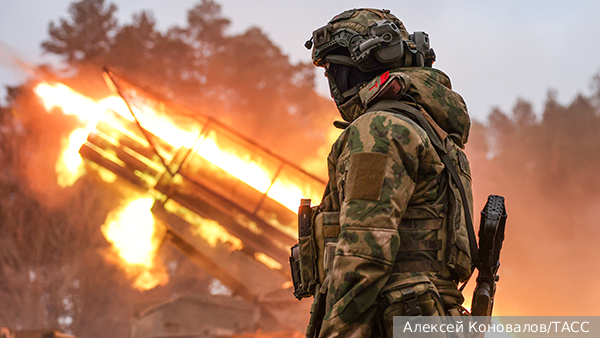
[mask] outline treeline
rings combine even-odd
[[[0,107],[0,295],[0,324],[23,328],[55,327],[84,338],[127,337],[136,304],[193,292],[208,292],[212,280],[176,251],[165,247],[159,252],[169,268],[171,283],[145,293],[137,292],[116,265],[108,264],[104,257],[111,249],[99,230],[107,214],[118,204],[112,191],[85,176],[69,189],[57,188],[54,167],[62,141],[78,122],[74,118],[45,112],[31,92],[30,83],[9,90],[8,107]],[[534,112],[530,103],[519,99],[510,113],[493,110],[486,121],[474,121],[467,149],[472,167],[477,215],[489,193],[506,196],[509,216],[496,309],[505,315],[598,315],[596,304],[600,299],[600,290],[582,287],[600,276],[599,247],[600,187],[600,75],[593,77],[594,91],[590,96],[580,95],[567,105],[561,105],[551,92],[541,112]],[[186,25],[159,32],[149,12],[135,14],[132,24],[120,25],[115,18],[116,6],[101,0],[81,0],[70,5],[68,18],[49,25],[49,38],[43,44],[44,51],[61,55],[74,75],[62,81],[91,96],[100,97],[107,93],[99,71],[105,64],[201,113],[215,116],[247,135],[297,161],[311,157],[323,143],[335,109],[329,99],[320,97],[314,92],[312,66],[302,63],[293,65],[259,28],[252,28],[238,35],[227,34],[229,20],[223,16],[216,1],[203,0],[189,10]],[[59,77],[50,70],[41,67],[45,78]]]
[[[488,194],[499,194],[505,196],[509,216],[500,272],[502,276],[496,305],[503,315],[598,315],[597,303],[600,299],[600,291],[578,287],[584,280],[595,280],[600,274],[600,248],[597,244],[600,238],[600,115],[600,73],[592,77],[592,95],[579,95],[566,105],[558,103],[556,92],[550,91],[541,112],[535,113],[530,102],[518,100],[509,114],[494,108],[485,123],[474,123],[467,149],[472,165],[477,214],[482,208]]]

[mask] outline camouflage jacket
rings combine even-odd
[[[449,78],[439,70],[428,68],[402,68],[384,74],[363,87],[358,94],[339,109],[345,120],[351,122],[334,144],[328,157],[328,170],[329,180],[320,209],[324,211],[340,211],[340,233],[327,286],[328,290],[324,317],[319,337],[370,337],[378,314],[378,300],[384,287],[411,274],[395,272],[394,268],[402,248],[410,239],[402,237],[398,226],[407,213],[418,214],[421,206],[439,203],[443,188],[443,174],[444,166],[424,130],[406,116],[384,111],[365,111],[373,104],[382,98],[411,96],[435,121],[448,134],[462,147],[467,140],[470,122],[465,103],[457,93],[452,91]],[[443,278],[434,272],[423,272],[433,278]],[[395,88],[390,89],[392,82],[396,82]]]

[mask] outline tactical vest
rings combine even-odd
[[[412,206],[407,208],[399,225],[399,234],[402,241],[392,273],[414,273],[431,272],[444,279],[464,282],[469,278],[473,270],[472,263],[469,225],[473,206],[469,163],[465,154],[435,123],[429,116],[411,106],[397,101],[383,100],[373,105],[368,111],[385,111],[405,116],[425,130],[434,145],[441,148],[438,152],[446,167],[443,174],[438,200],[429,205]],[[332,211],[323,202],[320,207],[312,207],[310,216],[312,221],[311,231],[300,237],[296,255],[299,259],[300,276],[301,282],[297,286],[296,296],[300,298],[313,296],[316,286],[324,284],[333,260],[337,238],[340,233],[339,211]],[[461,187],[457,182],[457,177],[460,182]]]
[[[470,167],[466,155],[442,129],[423,111],[401,102],[385,100],[379,102],[370,108],[370,111],[385,110],[408,117],[426,131],[440,158],[446,167],[441,185],[442,190],[434,204],[407,208],[399,226],[400,237],[403,243],[400,248],[396,261],[394,272],[437,272],[442,278],[464,282],[469,278],[473,269],[471,252],[477,253],[476,249],[470,250],[476,242],[472,224],[472,215],[473,205]],[[437,259],[431,259],[431,253],[437,253]]]

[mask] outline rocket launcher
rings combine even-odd
[[[319,199],[326,183],[210,117],[197,114],[175,104],[148,88],[138,84],[110,69],[104,69],[107,82],[126,102],[129,115],[107,110],[79,152],[93,172],[114,188],[127,186],[152,195],[155,199],[153,214],[166,228],[164,240],[177,248],[230,289],[232,293],[266,309],[279,309],[291,304],[286,314],[284,310],[271,311],[279,322],[289,324],[288,318],[309,311],[298,307],[311,304],[297,305],[288,288],[292,287],[290,272],[287,268],[289,251],[297,234],[297,200],[303,198]],[[223,231],[218,240],[205,239],[207,234],[198,234],[199,224],[208,220],[218,223]],[[301,320],[301,328],[306,324]]]

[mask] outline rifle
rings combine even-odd
[[[492,316],[496,285],[499,279],[498,271],[500,264],[499,258],[505,233],[505,225],[507,216],[504,197],[495,195],[490,195],[484,208],[481,213],[481,217],[479,233],[479,246],[477,267],[479,271],[472,301],[472,316]]]

